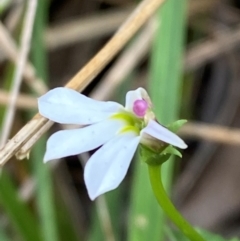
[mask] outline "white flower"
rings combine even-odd
[[[101,146],[91,157],[85,166],[84,177],[89,196],[93,200],[98,196],[119,186],[126,174],[134,154],[140,142],[144,142],[144,138],[143,134],[152,136],[156,143],[156,139],[180,148],[187,148],[186,144],[176,135],[158,123],[154,119],[154,115],[151,109],[151,102],[147,93],[142,87],[134,91],[129,91],[126,96],[126,105],[125,107],[115,102],[104,102],[91,99],[73,90],[66,88],[57,88],[50,91],[38,99],[38,105],[40,114],[53,121],[63,124],[74,124],[87,125],[83,128],[68,130],[62,130],[57,132],[50,137],[47,142],[47,149],[44,158],[45,163],[50,160],[78,154],[89,151]]]

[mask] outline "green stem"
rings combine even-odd
[[[200,235],[183,217],[177,210],[172,203],[165,191],[162,183],[161,172],[161,165],[148,165],[149,174],[150,178],[151,185],[154,193],[160,206],[161,206],[164,211],[172,221],[185,235],[187,237],[192,241],[206,241]]]

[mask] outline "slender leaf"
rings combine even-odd
[[[41,236],[37,221],[29,210],[25,203],[20,200],[17,194],[17,189],[12,182],[8,174],[3,171],[1,175],[0,188],[0,203],[3,208],[8,216],[9,219],[19,234],[20,237],[25,241],[42,241]]]
[[[158,13],[159,28],[157,32],[153,47],[150,70],[150,79],[149,88],[153,103],[155,113],[159,121],[166,125],[174,121],[178,118],[178,114],[180,105],[181,81],[181,60],[183,45],[186,1],[168,0],[163,7]],[[163,240],[164,216],[159,207],[152,192],[148,179],[147,168],[144,164],[136,163],[135,173],[132,190],[132,198],[129,227],[129,241],[143,241],[148,240],[155,241]],[[173,162],[171,160],[164,164],[164,183],[168,191],[171,183]]]
[[[36,178],[37,186],[37,204],[39,212],[41,227],[44,238],[45,241],[59,241],[57,226],[55,205],[54,202],[53,187],[51,173],[48,166],[44,164],[42,159],[45,148],[46,138],[42,138],[33,149],[30,156],[33,166],[34,174]],[[32,43],[32,50],[31,54],[36,71],[38,76],[45,80],[47,79],[47,67],[46,52],[44,46],[43,39],[48,10],[48,0],[38,1],[38,6],[34,28]]]

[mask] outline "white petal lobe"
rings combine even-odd
[[[183,140],[174,133],[169,130],[156,122],[157,121],[150,120],[147,126],[140,132],[142,133],[146,133],[155,138],[172,145],[180,148],[183,149],[187,148],[187,146]]]
[[[142,98],[141,92],[142,88],[138,88],[138,89],[132,91],[128,91],[126,95],[126,99],[125,108],[130,111],[133,112],[133,105],[136,100],[141,100]]]
[[[55,122],[66,124],[90,124],[98,122],[107,118],[114,113],[116,113],[122,106],[117,103],[113,102],[109,102],[97,101],[87,97],[81,94],[74,90],[66,88],[60,87],[51,90],[42,96],[38,100],[38,106],[40,114],[49,119]]]
[[[98,196],[106,192],[114,189],[119,186],[119,185],[125,176],[129,167],[131,161],[141,138],[132,132],[128,132],[120,135],[116,137],[108,142],[96,152],[92,156],[87,163],[84,172],[84,177],[89,196],[93,200]]]
[[[118,131],[126,124],[119,120],[107,120],[79,129],[65,130],[59,131],[55,133],[48,139],[47,144],[47,149],[44,157],[44,161],[47,162],[47,161],[64,157],[78,154],[94,149],[102,145],[115,136]]]

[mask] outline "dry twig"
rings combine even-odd
[[[90,97],[94,99],[101,100],[108,100],[117,88],[125,79],[139,63],[142,59],[148,52],[150,48],[156,26],[156,21],[150,21],[149,23],[142,31],[136,39],[120,56],[98,86],[97,85],[96,90],[91,93]]]
[[[21,46],[19,58],[17,65],[16,70],[14,74],[14,78],[12,84],[11,93],[11,97],[3,122],[2,134],[0,142],[0,146],[4,145],[6,142],[9,136],[11,130],[15,112],[15,105],[21,84],[23,71],[25,66],[28,54],[30,48],[30,44],[35,16],[37,5],[37,0],[29,0],[24,21],[23,34],[22,32],[21,42]]]
[[[179,134],[185,137],[200,139],[229,145],[240,145],[240,129],[226,127],[215,125],[206,124],[194,122],[189,122],[181,128]]]
[[[36,98],[33,97],[29,95],[25,94],[19,94],[15,104],[16,104],[16,107],[22,109],[37,109],[37,102]],[[0,105],[7,105],[9,102],[11,97],[10,96],[9,92],[2,90],[0,90]]]
[[[105,36],[114,32],[129,15],[134,8],[130,7],[123,10],[118,11],[114,10],[115,11],[109,11],[104,14],[99,14],[84,18],[85,19],[77,19],[69,21],[65,23],[54,26],[47,29],[45,35],[45,39],[46,47],[50,50],[55,50],[81,41],[85,41],[93,39],[99,37]]]
[[[84,89],[95,77],[104,67],[123,47],[126,43],[139,29],[153,14],[164,1],[165,0],[143,0],[139,5],[113,37],[85,67],[76,74],[66,86],[66,87],[74,89],[80,91]],[[39,114],[38,114],[28,123],[6,144],[0,152],[0,164],[3,165],[15,154],[19,151],[19,150],[26,142],[30,141],[30,148],[36,141],[52,124],[49,120],[43,117]],[[28,153],[24,153],[20,151],[23,155]],[[38,132],[41,128],[42,132]]]
[[[59,26],[51,27],[46,31],[45,41],[47,46],[50,50],[71,44],[77,41],[81,41],[96,37],[102,36],[110,33],[114,31],[127,16],[133,8],[129,7],[130,8],[118,11],[112,11],[100,16],[92,16],[88,18],[84,19],[77,19],[73,21],[68,22]],[[7,57],[9,59],[16,64],[18,60],[18,51],[15,43],[10,34],[4,25],[0,21],[0,40],[1,44],[0,47]],[[32,64],[28,62],[25,67],[23,73],[24,79],[29,86],[34,91],[39,95],[44,94],[47,90],[47,88],[42,80],[37,78],[35,74],[35,70]],[[219,0],[212,0],[210,1],[206,0],[200,2],[190,1],[189,9],[188,13],[190,18],[202,12],[210,11],[216,4]],[[187,69],[193,68],[188,63],[193,59],[198,59],[197,62],[200,64],[204,61],[198,58],[199,54],[197,53],[202,52],[202,48],[205,48],[205,42],[197,45],[192,48],[188,52],[186,56],[186,63],[185,65]],[[64,33],[63,28],[68,29],[68,33],[66,37]],[[213,58],[211,54],[206,58]],[[215,56],[222,53],[221,52],[214,55]],[[195,68],[199,65],[195,64],[194,66]],[[224,49],[219,50],[224,52]],[[95,31],[97,30],[101,29],[101,31]],[[106,23],[108,27],[106,29]],[[229,33],[230,36],[233,33]],[[210,50],[209,53],[213,53]],[[28,108],[28,105],[25,106]],[[4,101],[1,103],[5,103]]]
[[[46,31],[45,35],[45,39],[46,47],[50,50],[55,50],[61,47],[65,47],[78,42],[90,40],[94,38],[98,38],[110,34],[116,30],[120,25],[124,21],[134,8],[130,7],[128,8],[119,10],[109,11],[104,14],[100,14],[91,16],[83,19],[79,19],[71,20],[67,22],[50,27]],[[205,14],[213,9],[216,5],[219,0],[207,0],[195,1],[193,0],[189,2],[189,6],[188,17],[192,18],[199,14],[203,13]]]
[[[17,64],[18,66],[19,56],[18,50],[16,44],[8,31],[4,25],[3,25],[0,20],[0,47],[3,52],[9,60],[13,62],[16,66]],[[47,89],[47,88],[42,80],[37,78],[35,73],[35,69],[31,63],[27,62],[24,66],[23,72],[22,74],[24,78],[24,79],[31,89],[37,93],[39,95],[46,93]]]
[[[187,70],[191,70],[191,71],[197,68],[205,63],[214,59],[222,54],[226,53],[233,50],[235,48],[239,46],[240,38],[240,24],[239,26],[234,29],[236,30],[226,30],[222,31],[217,35],[215,39],[202,41],[194,44],[189,48],[185,57],[184,68]]]

